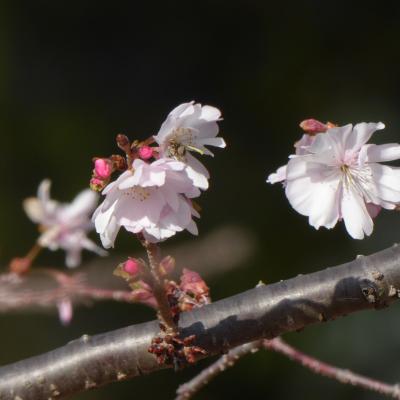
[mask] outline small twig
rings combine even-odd
[[[33,262],[37,257],[43,249],[43,248],[39,243],[35,243],[31,249],[29,251],[25,257],[25,258],[30,260],[31,264],[33,263]]]
[[[257,352],[262,345],[263,341],[259,340],[239,346],[233,349],[203,370],[190,381],[180,386],[177,390],[177,396],[175,400],[188,400],[217,376],[225,370],[234,366],[239,359],[248,354]]]
[[[168,300],[163,282],[163,277],[160,276],[159,271],[159,266],[160,262],[159,257],[159,249],[157,245],[144,240],[140,241],[146,250],[150,268],[147,275],[147,279],[152,289],[155,300],[156,299],[158,306],[158,310],[157,314],[160,320],[166,328],[167,332],[177,334],[178,332],[178,328],[174,320]]]
[[[191,380],[178,388],[176,400],[188,400],[213,379],[228,368],[234,366],[239,359],[249,353],[254,353],[262,347],[268,350],[271,350],[281,354],[296,362],[315,373],[335,380],[341,383],[363,388],[372,391],[400,400],[400,388],[398,384],[390,385],[386,383],[360,375],[348,370],[338,368],[321,361],[302,352],[291,346],[278,337],[271,340],[265,340],[255,341],[235,348],[206,368]]]
[[[396,399],[400,399],[400,389],[399,384],[391,385],[355,373],[349,370],[337,368],[301,352],[288,344],[279,338],[275,338],[275,339],[263,341],[263,347],[284,355],[293,361],[296,362],[315,373],[335,380],[344,384],[347,384],[373,391]]]

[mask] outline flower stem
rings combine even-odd
[[[146,251],[149,263],[149,268],[146,275],[149,284],[152,288],[153,293],[158,305],[158,317],[162,324],[165,326],[168,333],[178,333],[178,327],[174,320],[163,282],[164,278],[160,276],[159,269],[160,258],[159,255],[159,250],[158,246],[145,240],[140,240]]]
[[[25,257],[27,259],[29,259],[31,264],[35,260],[42,250],[43,248],[40,244],[36,243],[34,245],[29,251]]]

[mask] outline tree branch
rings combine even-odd
[[[209,356],[227,351],[236,346],[263,338],[272,339],[286,332],[298,330],[315,323],[329,320],[361,310],[385,307],[397,299],[400,286],[400,247],[395,246],[370,256],[362,257],[343,265],[269,285],[261,286],[181,315],[180,325],[182,336],[196,335],[196,344],[206,350]],[[159,331],[157,320],[90,337],[85,336],[51,352],[0,368],[0,400],[35,400],[52,398],[61,399],[73,394],[112,382],[150,373],[163,368],[147,350],[152,339]]]

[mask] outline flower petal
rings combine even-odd
[[[355,239],[363,239],[365,234],[368,236],[373,232],[373,221],[367,209],[364,201],[353,187],[344,187],[341,204],[341,213],[347,230],[351,237]]]

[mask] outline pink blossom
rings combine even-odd
[[[306,154],[291,158],[286,168],[286,187],[285,192],[292,207],[301,214],[309,217],[309,224],[318,229],[321,225],[329,229],[335,226],[339,220],[343,220],[348,233],[354,238],[361,239],[372,233],[373,227],[372,217],[376,216],[380,208],[394,209],[400,201],[400,169],[381,164],[381,162],[392,161],[400,158],[400,144],[377,145],[373,144],[366,144],[374,132],[384,128],[384,123],[361,123],[354,126],[350,124],[342,127],[331,128],[326,133],[318,134],[312,144],[306,148]]]
[[[31,220],[39,225],[40,231],[42,232],[38,240],[39,245],[54,250],[62,249],[66,251],[66,263],[68,267],[75,267],[79,265],[81,261],[81,254],[82,248],[96,253],[101,256],[108,254],[87,237],[88,232],[93,229],[93,225],[90,220],[89,216],[97,204],[98,198],[97,194],[88,189],[82,192],[69,204],[62,204],[50,198],[50,190],[51,182],[45,179],[39,186],[37,198],[29,198],[24,201],[24,207],[25,211]]]
[[[224,139],[220,137],[215,137],[218,135],[219,129],[217,122],[221,120],[221,112],[216,108],[208,105],[202,106],[193,102],[184,103],[172,110],[162,125],[158,133],[154,138],[160,147],[162,157],[171,157],[186,163],[188,167],[187,171],[194,184],[202,189],[207,189],[208,185],[209,173],[202,163],[192,156],[191,152],[213,156],[213,153],[205,146],[214,146],[222,148],[226,146]]]
[[[111,183],[104,189],[103,194],[107,197],[94,213],[93,218],[97,231],[100,235],[104,248],[113,247],[117,235],[122,225],[130,233],[142,233],[149,242],[158,242],[164,240],[185,229],[192,233],[197,235],[197,227],[192,218],[193,216],[200,217],[194,209],[189,199],[200,196],[200,190],[194,185],[187,172],[187,166],[183,163],[172,159],[162,158],[149,164],[138,158],[133,163],[132,168],[127,170],[115,181]]]

